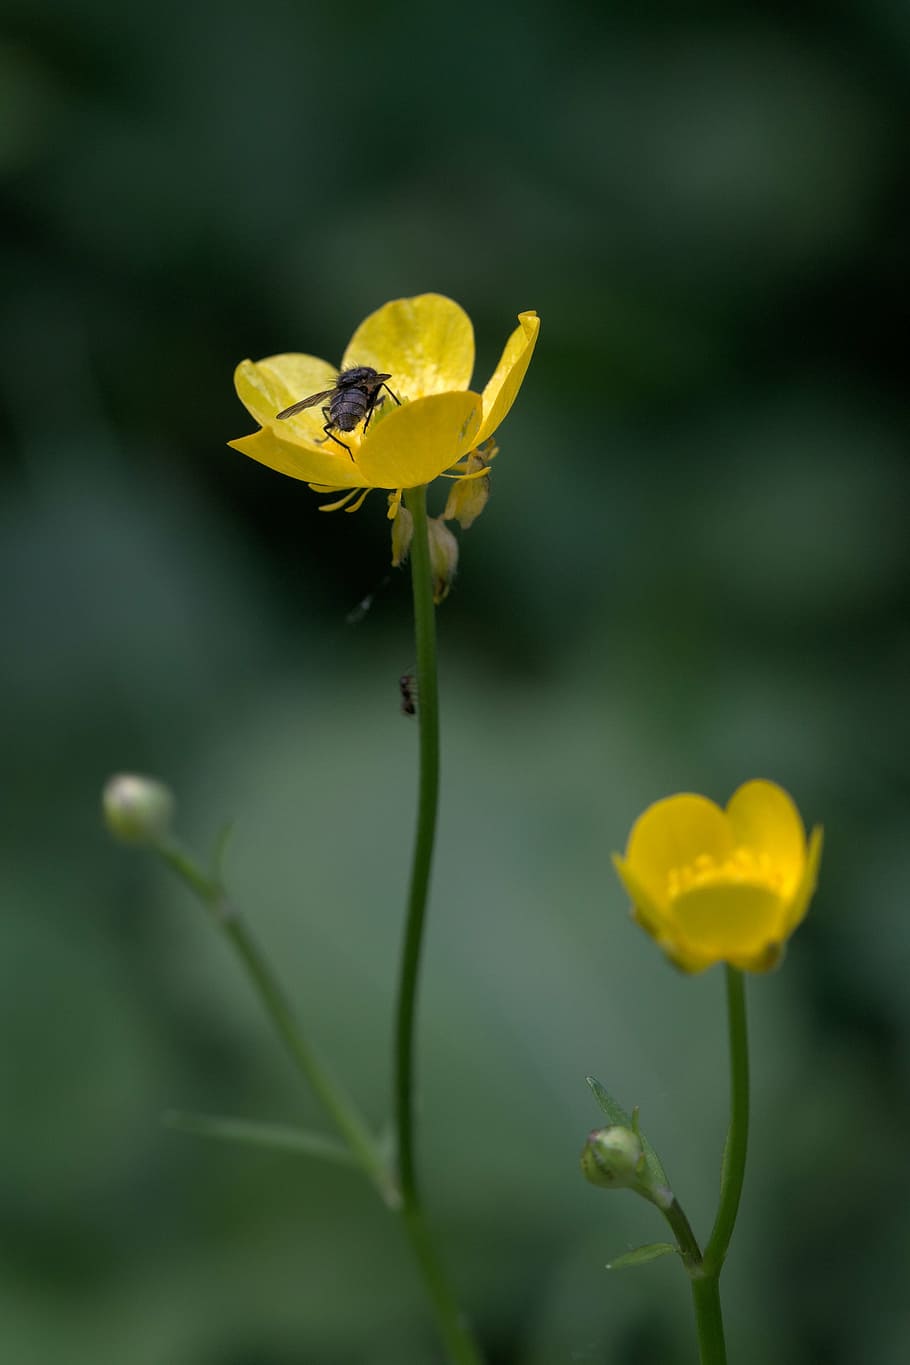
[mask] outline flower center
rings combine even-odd
[[[739,847],[721,861],[708,854],[701,854],[690,864],[670,869],[667,875],[667,895],[671,902],[693,890],[721,885],[751,886],[782,895],[784,888],[784,874],[773,865],[769,854],[744,847]]]

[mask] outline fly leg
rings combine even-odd
[[[373,414],[375,410],[381,407],[385,400],[385,396],[377,396],[371,403],[364,422],[363,433],[365,435]],[[385,388],[397,405],[401,405],[400,401],[386,383],[380,386]]]
[[[322,409],[323,416],[327,419],[323,427],[325,434],[324,438],[316,438],[316,443],[322,444],[327,440],[331,440],[345,450],[353,461],[354,457],[350,447],[333,435],[331,429],[334,425],[331,419],[331,414],[328,406],[324,406]]]

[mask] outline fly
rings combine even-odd
[[[378,372],[370,366],[358,366],[340,371],[333,387],[311,395],[293,404],[277,414],[278,420],[283,420],[319,403],[323,403],[322,412],[326,419],[323,429],[325,433],[323,440],[330,439],[343,448],[354,459],[350,447],[333,435],[333,431],[352,432],[363,420],[365,433],[376,407],[383,401],[380,392],[384,387],[398,406],[400,401],[386,383],[392,374]]]

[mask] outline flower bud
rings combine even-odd
[[[446,526],[443,517],[428,519],[429,547],[433,586],[434,602],[438,605],[447,597],[457,570],[459,549],[457,540],[453,534]]]
[[[413,535],[413,518],[411,512],[401,504],[400,497],[393,512],[391,508],[394,495],[390,495],[390,516],[392,520],[391,538],[392,542],[392,566],[398,568],[407,560]]]
[[[155,845],[162,841],[169,832],[174,810],[174,798],[169,788],[157,780],[139,775],[120,774],[109,778],[102,795],[102,806],[105,822],[111,834],[120,841],[137,845]]]
[[[443,515],[444,520],[457,520],[464,531],[469,528],[484,509],[490,495],[490,477],[488,472],[482,473],[478,472],[487,469],[488,461],[480,451],[473,451],[467,459],[465,473],[475,477],[463,477],[453,482]]]
[[[665,1212],[674,1202],[673,1192],[666,1183],[666,1175],[654,1151],[642,1139],[637,1129],[637,1118],[633,1118],[633,1128],[620,1124],[592,1131],[589,1135],[580,1159],[582,1172],[590,1182],[602,1188],[629,1188]]]
[[[644,1152],[638,1135],[630,1129],[622,1126],[613,1126],[590,1132],[580,1159],[582,1172],[591,1183],[606,1188],[633,1188],[638,1185],[645,1166]]]

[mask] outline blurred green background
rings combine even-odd
[[[422,1160],[428,1203],[492,1365],[682,1365],[695,1359],[686,1282],[671,1260],[611,1277],[607,1259],[664,1231],[649,1207],[584,1185],[576,1155],[597,1114],[583,1078],[592,1071],[643,1117],[700,1232],[712,1217],[727,1103],[721,972],[681,979],[631,923],[608,859],[645,803],[682,788],[722,799],[751,775],[778,779],[828,835],[820,892],[781,972],[749,983],[755,1077],[753,1147],[739,1226],[724,1281],[731,1359],[743,1365],[906,1361],[910,1348],[905,1182],[910,1028],[908,885],[907,215],[910,12],[903,3],[604,4],[331,5],[7,0],[0,54],[0,183],[4,269],[2,353],[2,904],[0,919],[0,1355],[17,1365],[423,1365],[439,1358],[406,1250],[367,1188],[335,1168],[201,1142],[160,1128],[168,1106],[319,1124],[229,955],[184,891],[150,859],[111,845],[100,827],[97,792],[111,770],[152,771],[178,790],[183,835],[201,849],[234,817],[229,879],[309,1026],[379,1124],[387,1114],[392,994],[414,807],[416,726],[398,714],[397,677],[413,663],[406,577],[391,573],[382,497],[354,516],[320,514],[314,495],[225,447],[252,426],[231,388],[238,359],[300,349],[337,360],[359,319],[389,298],[433,289],[454,296],[475,319],[481,384],[521,308],[542,313],[542,338],[520,400],[502,431],[491,506],[465,537],[458,585],[441,612],[444,796],[422,1001]],[[347,612],[380,584],[372,610],[354,627]]]

